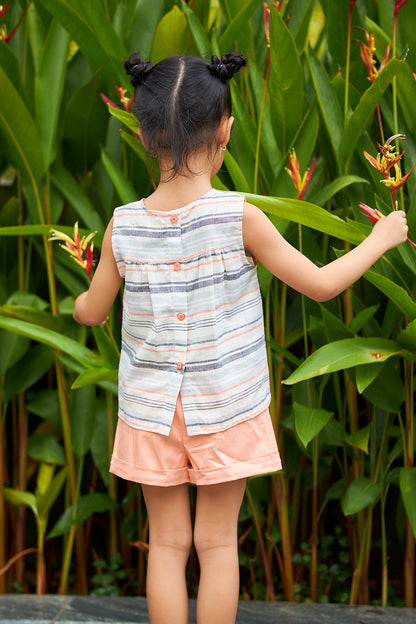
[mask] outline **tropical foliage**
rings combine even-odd
[[[413,606],[415,586],[416,488],[414,409],[414,362],[416,354],[416,251],[411,242],[416,236],[416,119],[416,10],[413,2],[404,0],[286,0],[264,3],[260,0],[88,0],[12,0],[0,8],[0,341],[0,489],[0,591],[143,593],[148,524],[139,486],[116,481],[108,471],[116,414],[116,384],[121,300],[117,301],[107,325],[87,330],[71,320],[74,298],[88,286],[91,252],[85,258],[92,230],[96,249],[115,206],[149,194],[157,179],[156,163],[144,153],[135,133],[136,123],[130,112],[132,89],[123,71],[123,60],[134,50],[154,62],[170,54],[198,54],[208,58],[236,48],[247,56],[248,66],[232,85],[235,124],[224,167],[213,183],[219,188],[238,189],[268,214],[282,233],[319,265],[332,259],[363,239],[374,221],[397,207],[407,210],[410,242],[388,253],[350,290],[330,303],[317,304],[289,290],[259,266],[272,380],[272,417],[286,471],[281,474],[249,480],[241,515],[240,554],[243,598],[402,604]],[[195,554],[190,555],[189,584],[192,594],[197,584]],[[70,246],[77,262],[49,237],[51,229]]]

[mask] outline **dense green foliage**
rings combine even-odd
[[[123,60],[134,50],[154,62],[170,54],[198,54],[207,58],[235,49],[245,54],[249,64],[232,83],[235,122],[223,169],[213,181],[217,188],[238,189],[267,213],[282,233],[316,263],[326,263],[365,237],[371,226],[358,207],[361,201],[385,214],[398,205],[407,211],[410,239],[416,239],[416,172],[394,193],[416,160],[416,11],[414,3],[397,0],[287,0],[271,3],[269,17],[261,0],[87,0],[13,0],[0,11],[0,455],[0,566],[0,591],[143,593],[147,532],[146,515],[139,486],[116,481],[108,471],[116,414],[117,348],[121,301],[117,300],[107,328],[85,329],[72,320],[73,299],[89,285],[86,273],[48,236],[51,226],[70,235],[77,220],[83,236],[96,229],[96,248],[115,206],[150,194],[157,178],[153,160],[146,155],[135,134],[135,121],[126,109],[132,89],[123,70]],[[241,516],[240,543],[243,598],[328,601],[413,605],[415,586],[416,472],[414,465],[414,361],[416,354],[416,250],[409,242],[384,256],[350,291],[330,302],[321,305],[295,294],[259,266],[272,378],[272,417],[285,467],[283,474],[249,480]],[[317,160],[303,200],[287,170],[295,149],[301,174]],[[363,151],[376,158],[378,142],[386,155],[407,149],[402,159],[383,174],[381,154],[373,167]],[[198,581],[195,554],[190,555],[189,588],[193,594]],[[127,98],[121,102],[115,85],[127,88]],[[387,138],[398,133],[406,137],[386,144]],[[264,30],[269,18],[270,47]],[[106,107],[101,92],[115,104]]]

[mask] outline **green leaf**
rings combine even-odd
[[[108,88],[113,88],[113,83],[122,84],[126,79],[122,64],[128,55],[114,28],[107,18],[102,5],[98,0],[90,0],[86,2],[82,0],[40,0],[41,4],[53,15],[59,20],[67,31],[76,42],[85,56],[93,72],[101,68]]]
[[[6,402],[21,392],[29,388],[45,375],[52,365],[54,361],[54,357],[53,353],[42,345],[33,345],[28,351],[21,360],[17,361],[15,365],[7,373],[4,386],[3,399]]]
[[[402,468],[400,471],[400,487],[401,493],[407,516],[409,520],[415,538],[416,540],[416,468]]]
[[[61,419],[58,391],[54,389],[49,390],[37,390],[27,404],[28,411],[52,423],[58,427],[61,427]],[[10,333],[9,333],[11,335],[15,335]]]
[[[226,166],[234,185],[235,189],[241,192],[250,192],[250,185],[247,181],[244,175],[237,162],[230,152],[231,151],[226,151],[224,157],[224,162]]]
[[[187,19],[189,27],[201,57],[210,60],[211,56],[211,44],[199,20],[195,14],[183,0],[180,3],[180,7]]]
[[[106,494],[100,493],[92,493],[78,499],[75,517],[74,519],[74,505],[69,506],[50,532],[47,539],[68,533],[72,526],[85,522],[90,515],[94,513],[101,513],[118,507],[117,502]]]
[[[333,415],[333,413],[326,410],[307,407],[295,402],[293,406],[295,414],[295,424],[297,433],[303,444],[306,447],[311,440],[313,440],[326,425]]]
[[[88,197],[80,185],[68,170],[62,164],[55,162],[51,171],[51,178],[54,185],[69,202],[75,210],[82,222],[92,231],[96,230],[100,232],[104,232],[105,228],[102,220]],[[65,231],[63,227],[57,225],[57,229]],[[72,227],[69,233],[74,232]]]
[[[295,199],[270,197],[245,193],[246,199],[254,204],[267,213],[275,215],[314,229],[358,245],[365,237],[358,229],[322,208],[313,204]]]
[[[373,505],[378,499],[381,493],[381,483],[375,483],[366,477],[359,477],[350,484],[345,496],[343,510],[345,515],[352,515],[361,511],[370,505]]]
[[[272,108],[273,122],[276,129],[276,136],[283,154],[287,154],[290,146],[303,120],[303,74],[299,56],[292,36],[288,28],[278,13],[272,8],[270,15],[270,74],[268,88],[274,104]]]
[[[416,303],[412,297],[408,294],[404,288],[395,283],[387,277],[372,270],[369,270],[364,275],[365,279],[367,280],[375,286],[389,298],[403,313],[409,320],[413,321],[416,317]]]
[[[52,481],[47,489],[42,496],[38,501],[39,513],[40,517],[46,517],[55,502],[65,483],[67,478],[68,468],[65,466],[59,471]]]
[[[11,488],[5,487],[3,494],[5,500],[14,506],[26,506],[31,508],[36,518],[39,518],[37,506],[37,502],[35,497],[33,493],[27,492],[23,492],[19,490],[15,490]]]
[[[94,432],[96,403],[96,389],[92,386],[87,386],[73,391],[71,396],[70,413],[70,417],[71,439],[73,451],[77,458],[83,457],[89,450]]]
[[[309,46],[307,56],[312,78],[317,96],[323,122],[325,126],[333,148],[333,152],[337,162],[339,157],[339,150],[341,143],[344,125],[342,112],[335,93],[333,90],[326,72],[310,46]]]
[[[64,164],[83,175],[89,172],[100,156],[100,143],[105,143],[109,118],[99,95],[103,88],[102,77],[98,71],[88,82],[80,87],[72,96],[65,110],[62,132]]]
[[[19,60],[17,56],[9,44],[2,40],[0,40],[0,66],[4,71],[20,96],[24,101],[26,96],[23,85]]]
[[[95,354],[86,347],[68,337],[47,329],[39,327],[31,323],[1,316],[1,307],[0,310],[0,327],[13,331],[42,343],[54,349],[60,349],[85,366],[88,367],[94,366],[99,367],[102,363]]]
[[[167,57],[177,55],[182,55],[186,53],[188,41],[188,23],[186,17],[180,10],[178,6],[174,6],[172,10],[164,16],[158,25],[154,39],[151,59],[154,64]]]
[[[377,362],[382,362],[393,356],[401,353],[400,346],[393,341],[382,338],[368,338],[356,337],[354,338],[336,341],[323,346],[306,359],[283,383],[289,385],[327,373],[333,372],[350,368],[355,366]]]
[[[144,163],[147,167],[148,161],[148,155],[146,151],[143,147],[140,141],[134,138],[131,134],[121,130],[121,136],[123,140],[127,143],[140,158]]]
[[[14,365],[28,350],[30,342],[28,339],[18,335],[4,330],[0,330],[0,342],[1,346],[0,353],[0,377],[4,377],[6,371]]]
[[[34,434],[28,438],[28,454],[32,459],[50,464],[65,465],[66,461],[64,450],[52,435],[44,434]]]
[[[358,183],[362,183],[369,184],[368,180],[355,175],[346,175],[338,177],[322,189],[316,194],[311,197],[311,201],[315,204],[321,206],[328,202],[335,194],[352,184]]]
[[[100,382],[109,381],[117,381],[118,375],[118,369],[96,368],[88,368],[80,374],[72,384],[71,389],[80,388],[92,384],[100,384]]]
[[[120,121],[125,125],[132,131],[135,136],[136,140],[141,143],[138,138],[137,133],[139,122],[134,114],[118,108],[114,108],[111,104],[107,104],[108,112],[114,117]]]
[[[127,178],[121,168],[105,148],[101,148],[101,157],[106,170],[119,196],[121,201],[125,204],[136,201],[138,200],[137,193],[132,184]]]
[[[370,430],[370,426],[367,426],[353,433],[349,434],[345,436],[345,441],[352,446],[359,449],[368,454],[368,447]]]
[[[29,179],[33,187],[42,178],[44,171],[43,155],[39,136],[32,117],[22,99],[0,65],[0,133],[3,138],[2,147],[11,163]]]
[[[52,22],[43,48],[35,83],[35,116],[36,124],[42,143],[44,157],[47,168],[54,159],[57,151],[57,146],[56,142],[61,100],[64,86],[69,46],[69,35],[55,18]]]
[[[396,340],[403,347],[416,353],[416,319],[407,325],[407,326],[398,336]]]
[[[232,21],[228,25],[218,42],[218,49],[224,53],[231,49],[241,33],[245,29],[252,14],[259,4],[259,0],[248,0],[248,2],[244,4]]]
[[[396,59],[391,59],[380,73],[374,82],[365,92],[362,96],[359,103],[347,122],[344,130],[340,147],[340,156],[341,164],[345,172],[347,172],[349,163],[355,148],[360,138],[367,128],[373,117],[374,111],[382,96],[401,66],[402,62]]]
[[[357,389],[359,393],[363,393],[366,388],[373,382],[382,370],[384,366],[383,362],[379,363],[359,365],[355,370],[356,382]]]

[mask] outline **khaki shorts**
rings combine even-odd
[[[169,436],[132,428],[119,418],[110,468],[111,472],[127,480],[148,485],[165,486],[173,486],[189,482],[198,485],[210,485],[280,470],[282,466],[268,409],[251,419],[235,425],[224,431],[208,434],[188,436],[180,397],[178,397],[176,409]]]

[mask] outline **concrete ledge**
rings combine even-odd
[[[1,595],[0,600],[0,624],[76,624],[81,622],[85,624],[149,624],[145,598],[130,597],[52,596],[15,595]],[[236,624],[416,624],[416,609],[395,608],[391,607],[387,608],[364,606],[351,607],[343,605],[331,604],[325,605],[301,603],[292,603],[248,602],[240,601]],[[195,601],[190,601],[190,624],[195,624]]]

